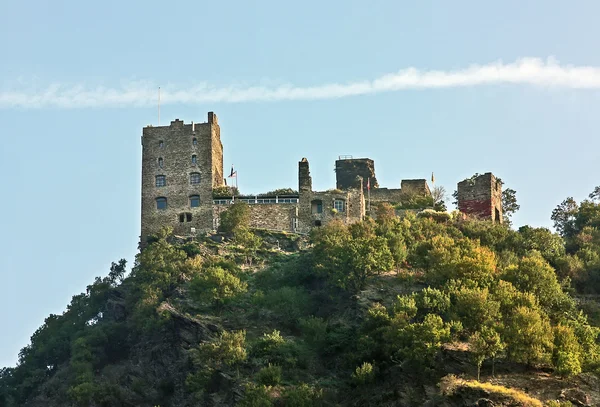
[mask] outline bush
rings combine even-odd
[[[265,307],[271,311],[281,322],[290,326],[294,325],[299,318],[310,313],[311,307],[311,299],[308,293],[305,289],[298,287],[282,287],[282,288],[268,292],[262,296],[255,297],[256,302],[260,305]]]
[[[221,305],[228,300],[246,292],[248,287],[247,283],[240,280],[241,279],[228,271],[220,267],[209,267],[194,276],[190,284],[191,297],[200,302],[207,303],[213,303],[218,306]]]
[[[270,388],[263,385],[247,384],[245,389],[245,393],[243,398],[238,405],[242,407],[271,407],[273,403],[269,394]]]
[[[251,347],[251,354],[253,358],[258,360],[263,363],[275,364],[281,366],[294,367],[298,360],[299,350],[295,342],[287,340],[281,336],[279,331],[275,330],[271,333],[266,333]]]
[[[285,407],[314,407],[322,405],[323,391],[303,383],[297,386],[291,387],[287,387],[283,390],[282,397]]]
[[[219,231],[230,234],[234,233],[236,229],[249,227],[250,217],[250,209],[247,203],[237,200],[228,209],[221,213]]]
[[[281,380],[282,373],[282,369],[280,366],[269,364],[268,366],[261,369],[256,375],[256,381],[260,384],[270,386],[274,386],[280,384]]]
[[[307,318],[299,318],[299,326],[306,341],[310,344],[314,346],[318,346],[322,344],[326,340],[327,332],[327,322],[320,318],[311,316]]]
[[[361,366],[357,367],[352,375],[352,380],[356,385],[361,386],[373,382],[375,377],[375,373],[372,363],[364,362]]]

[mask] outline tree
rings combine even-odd
[[[476,331],[469,339],[469,343],[471,351],[477,366],[477,381],[480,381],[480,374],[481,366],[486,358],[492,358],[493,361],[492,366],[492,375],[494,375],[494,362],[496,355],[504,349],[505,345],[502,341],[500,336],[496,330],[487,326],[482,326],[480,331]]]
[[[447,210],[445,202],[446,196],[446,191],[444,187],[442,186],[436,186],[431,190],[431,194],[433,199],[433,206],[436,211],[445,211]]]
[[[190,284],[190,290],[193,298],[201,302],[211,302],[218,306],[222,305],[225,301],[234,297],[247,291],[248,284],[230,272],[220,267],[209,267],[195,275]]]
[[[561,375],[568,376],[579,374],[581,371],[581,364],[582,360],[581,347],[578,341],[573,328],[572,327],[559,324],[554,329],[554,345],[553,362],[557,373]]]
[[[314,264],[327,278],[331,283],[351,292],[357,292],[364,288],[368,278],[381,272],[392,269],[394,265],[394,260],[385,238],[376,235],[372,221],[359,222],[348,227],[339,221],[332,221],[324,227],[313,231],[312,240],[314,245],[313,254]]]
[[[219,230],[225,233],[230,234],[234,233],[236,229],[249,227],[250,219],[250,209],[247,203],[237,200],[226,210],[222,214],[221,212]]]
[[[502,190],[502,206],[503,216],[506,223],[510,224],[511,217],[520,209],[520,205],[517,202],[516,191],[510,188],[507,188]]]
[[[593,201],[600,201],[600,186],[596,186],[593,191],[589,194],[589,199]]]
[[[551,219],[554,223],[554,226],[558,233],[563,237],[572,237],[575,233],[575,217],[578,211],[578,206],[576,202],[572,197],[568,197],[552,211]]]
[[[537,310],[521,306],[513,310],[511,314],[507,317],[508,320],[505,326],[503,337],[507,344],[507,352],[510,359],[518,363],[522,363],[531,364],[535,362],[549,362],[553,345],[553,333],[548,318],[543,314]]]

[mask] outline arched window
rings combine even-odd
[[[162,187],[166,186],[166,177],[163,175],[157,175],[155,178],[155,183],[156,187]]]
[[[196,185],[200,183],[200,173],[196,172],[190,174],[190,184],[192,185]]]
[[[196,155],[192,155],[191,157],[191,161],[194,166],[197,162],[197,157]]]
[[[321,200],[313,200],[311,203],[311,212],[314,214],[323,212],[323,205]]]
[[[159,144],[158,142],[159,148],[163,148],[164,146],[164,142],[163,140],[159,140]]]
[[[158,160],[158,166],[159,168],[163,168],[164,161],[162,157],[159,157]]]
[[[200,205],[200,199],[198,195],[193,195],[189,197],[190,201],[190,207],[194,208],[195,207],[199,207]]]
[[[335,209],[339,212],[344,212],[345,210],[345,201],[342,199],[335,199],[334,202],[334,209]]]
[[[163,210],[167,209],[167,198],[163,197],[160,197],[156,198],[156,208],[159,210]]]
[[[197,144],[197,138],[194,137],[192,140],[193,147],[194,146],[198,145]]]

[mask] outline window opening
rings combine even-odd
[[[164,161],[162,157],[161,157],[159,158],[158,159],[158,164],[159,168],[163,168]]]
[[[192,143],[195,147],[197,144],[197,138],[193,138]]]
[[[162,187],[166,186],[166,177],[163,175],[157,175],[155,179],[156,181],[156,187]]]
[[[342,212],[346,210],[345,209],[344,200],[340,199],[336,199],[335,201],[334,199],[334,210],[335,208],[338,212]]]
[[[195,185],[200,183],[200,173],[191,173],[190,176],[190,184]]]
[[[195,207],[199,207],[200,205],[200,200],[198,195],[194,195],[190,197],[190,207],[194,208]]]
[[[186,215],[186,222],[191,222],[192,220],[192,215],[193,214],[189,213],[184,214]]]
[[[158,210],[165,210],[167,207],[167,198],[163,197],[158,197],[160,198],[156,198],[156,206]]]
[[[191,161],[194,166],[197,162],[197,157],[196,155],[192,155],[191,160]]]
[[[314,223],[315,226],[318,227],[322,226],[322,221],[320,220],[315,220]]]
[[[311,210],[313,214],[317,213],[321,213],[323,212],[323,208],[322,201],[320,200],[313,200],[311,203]]]

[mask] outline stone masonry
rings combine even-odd
[[[478,175],[468,179],[459,182],[457,188],[458,200],[458,207],[460,212],[480,218],[485,219],[489,219],[495,222],[502,223],[502,184],[493,174],[488,172],[482,175]]]
[[[399,188],[380,188],[375,175],[374,160],[341,156],[336,161],[336,189],[314,192],[308,159],[304,158],[298,163],[298,193],[284,196],[226,197],[213,198],[213,189],[224,186],[223,159],[223,148],[220,138],[220,129],[217,116],[209,111],[207,123],[186,124],[178,119],[165,126],[154,127],[148,126],[143,129],[142,148],[141,244],[145,244],[147,237],[156,233],[165,226],[172,227],[175,234],[183,236],[215,230],[219,223],[221,214],[234,200],[242,200],[250,205],[251,227],[302,233],[308,233],[312,228],[322,226],[334,219],[338,219],[347,224],[363,220],[367,213],[369,195],[372,205],[382,202],[399,203],[406,194],[431,196],[426,179],[402,180]],[[502,222],[501,196],[501,185],[490,172],[458,184],[459,209],[463,212]],[[367,191],[367,179],[371,187]]]
[[[193,227],[199,230],[209,230],[213,228],[213,188],[223,186],[223,149],[220,139],[220,131],[217,116],[210,111],[207,123],[187,124],[177,119],[166,126],[154,127],[148,126],[143,129],[142,142],[142,196],[141,219],[141,241],[145,242],[148,235],[155,233],[165,226],[171,226],[176,234],[188,235]]]

